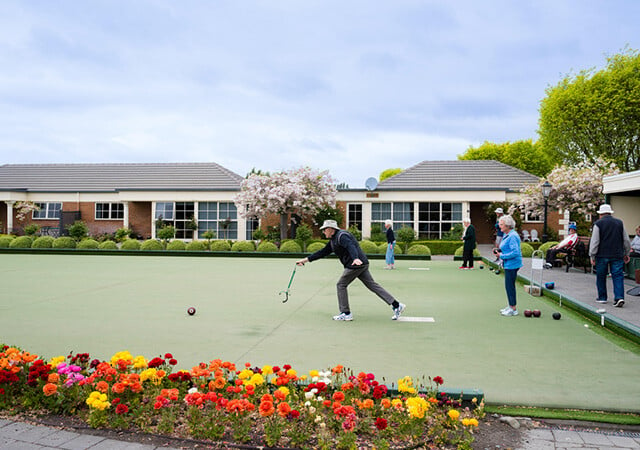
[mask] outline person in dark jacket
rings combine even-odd
[[[473,252],[476,246],[476,236],[475,229],[471,222],[469,218],[463,218],[463,226],[465,227],[463,235],[461,239],[464,241],[463,250],[463,262],[459,269],[473,269],[474,265],[474,261]]]
[[[385,222],[387,245],[386,253],[385,255],[386,269],[395,269],[395,258],[394,251],[396,243],[395,235],[393,229],[393,223],[389,218]]]
[[[624,264],[630,261],[629,255],[631,247],[627,232],[622,221],[612,216],[613,212],[610,205],[602,204],[597,212],[601,218],[594,223],[590,242],[589,255],[596,272],[597,303],[607,303],[607,272],[611,272],[614,294],[614,307],[622,307],[624,303]]]
[[[335,253],[344,267],[343,273],[337,283],[337,291],[340,314],[333,316],[333,320],[342,321],[350,321],[354,319],[350,309],[347,289],[348,285],[357,278],[370,290],[393,308],[392,320],[397,320],[407,306],[397,301],[393,296],[374,280],[369,270],[369,262],[354,236],[348,232],[339,228],[335,220],[325,220],[320,229],[329,241],[325,247],[303,259],[296,261],[296,265],[303,265],[308,262],[312,262],[329,255]]]

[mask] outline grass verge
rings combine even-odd
[[[640,414],[628,413],[622,413],[602,411],[581,410],[571,409],[558,409],[535,407],[513,406],[485,405],[485,413],[513,416],[524,416],[534,418],[584,421],[624,425],[636,425],[640,426]]]

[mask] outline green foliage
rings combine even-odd
[[[429,247],[432,255],[454,255],[456,250],[461,244],[460,240],[455,241],[433,240],[423,240],[417,241],[413,245],[421,244]]]
[[[455,251],[454,256],[461,257],[462,257],[463,253],[464,246],[459,246]],[[478,248],[474,249],[473,254],[474,257],[480,257],[481,255],[478,249],[476,249]]]
[[[548,153],[538,142],[533,143],[531,139],[527,140],[497,144],[486,141],[477,148],[470,146],[464,154],[458,156],[458,160],[495,160],[540,177],[546,176],[554,167],[555,162]]]
[[[159,241],[155,239],[146,239],[140,246],[140,250],[151,251],[163,250],[164,248],[163,244]]]
[[[371,226],[371,233],[370,240],[376,242],[386,242],[386,234],[382,227],[379,223],[373,223]]]
[[[54,240],[54,238],[50,236],[43,236],[36,238],[33,242],[30,248],[36,248],[40,249],[45,248],[52,248]]]
[[[209,242],[216,237],[216,232],[213,230],[208,230],[202,233],[202,238],[206,239]]]
[[[534,250],[532,246],[529,243],[525,242],[521,242],[521,249],[522,257],[531,257],[532,254]]]
[[[411,227],[403,226],[396,234],[396,238],[403,246],[403,253],[406,253],[408,247],[410,243],[414,241],[416,236],[415,231]]]
[[[301,243],[302,243],[302,247],[303,251],[306,251],[306,246],[309,241],[312,237],[313,233],[311,228],[306,224],[300,224],[296,229],[296,240]]]
[[[169,242],[166,248],[167,250],[174,251],[182,251],[186,250],[186,244],[181,240],[174,240],[170,242]]]
[[[280,252],[283,253],[301,253],[302,249],[300,245],[295,241],[291,240],[282,243],[280,247]]]
[[[255,229],[252,234],[252,239],[260,241],[264,240],[266,237],[266,233],[260,228]]]
[[[626,48],[623,52],[607,58],[607,67],[599,72],[592,69],[584,70],[573,76],[568,75],[555,86],[547,88],[546,95],[540,106],[539,132],[541,145],[559,161],[568,164],[573,164],[584,161],[594,163],[599,156],[612,161],[626,171],[640,170],[640,141],[638,137],[638,123],[640,123],[640,53],[636,50]]]
[[[134,239],[125,239],[121,245],[121,250],[140,250],[141,245],[139,240]]]
[[[348,230],[350,234],[352,234],[355,238],[356,240],[360,241],[362,238],[362,234],[360,230],[358,229],[356,225],[351,225]]]
[[[453,226],[448,232],[444,233],[443,232],[442,239],[445,240],[461,240],[464,231],[464,227],[463,225],[458,223]]]
[[[207,249],[208,248],[208,244],[202,241],[196,240],[194,240],[186,244],[186,250],[189,251],[203,251]]]
[[[117,250],[118,248],[117,243],[111,240],[106,240],[101,243],[100,243],[98,248],[102,250]]]
[[[13,236],[4,236],[0,237],[0,248],[8,248],[10,247],[10,243],[16,238]]]
[[[32,236],[36,234],[39,231],[40,227],[38,224],[29,224],[24,227],[24,231],[27,236]]]
[[[99,242],[93,239],[89,238],[83,240],[78,243],[76,248],[81,249],[98,249],[100,244]]]
[[[385,180],[402,172],[403,170],[400,168],[390,168],[382,171],[379,176],[379,181],[381,182]]]
[[[326,244],[321,242],[313,242],[307,246],[307,252],[310,253],[314,253],[325,247]]]
[[[431,255],[431,251],[429,247],[425,245],[421,244],[415,244],[411,246],[410,246],[408,250],[407,254],[412,255]]]
[[[89,229],[87,225],[84,221],[80,220],[76,220],[73,224],[65,226],[68,232],[70,237],[74,238],[76,241],[80,241],[84,238],[88,236]]]
[[[339,224],[341,224],[344,218],[344,214],[340,209],[329,206],[325,206],[325,207],[319,210],[313,217],[314,223],[321,225],[325,220],[335,220]]]
[[[132,230],[128,228],[123,227],[118,229],[117,229],[115,233],[115,238],[116,242],[121,242],[130,237]]]
[[[157,237],[162,240],[166,242],[167,240],[172,239],[175,237],[175,233],[176,233],[175,227],[168,225],[163,225],[157,232]]]
[[[557,245],[558,243],[558,241],[549,241],[543,244],[537,249],[543,251],[543,255],[546,255],[547,251],[553,246]]]
[[[257,250],[259,252],[267,253],[274,252],[278,252],[278,248],[274,243],[267,241],[263,241],[258,245]]]
[[[385,242],[377,244],[378,248],[378,253],[381,254],[386,254],[386,252],[388,244],[387,242]],[[395,249],[394,252],[395,254]]]
[[[9,245],[10,248],[31,248],[34,239],[30,236],[19,236],[11,241]]]
[[[210,246],[210,250],[213,251],[229,251],[231,250],[231,246],[228,241],[224,240],[216,240],[211,242]]]
[[[369,240],[363,240],[358,243],[365,254],[376,254],[380,251],[379,250],[378,246],[373,242]]]
[[[235,241],[231,247],[231,251],[238,252],[254,252],[255,250],[255,245],[253,241]]]
[[[72,237],[68,236],[62,236],[57,238],[56,238],[53,243],[53,248],[62,249],[75,249],[77,245],[77,244],[76,240]]]

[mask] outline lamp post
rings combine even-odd
[[[547,217],[548,199],[552,189],[552,185],[546,180],[542,186],[542,193],[544,200],[544,217],[543,230],[542,241],[543,243],[547,242]]]

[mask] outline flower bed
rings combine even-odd
[[[441,377],[428,378],[428,386],[421,386],[410,377],[400,378],[395,392],[377,381],[373,374],[352,373],[341,365],[325,371],[313,371],[301,376],[290,365],[253,367],[248,363],[240,368],[233,363],[215,359],[186,370],[176,370],[177,362],[170,353],[147,360],[143,355],[134,357],[127,351],[118,352],[108,361],[93,360],[85,353],[44,359],[15,347],[2,345],[0,355],[0,409],[16,413],[37,410],[47,413],[74,415],[86,420],[91,427],[123,429],[217,442],[226,441],[263,446],[282,446],[300,448],[353,448],[367,443],[381,449],[423,445],[439,448],[455,447],[470,448],[474,430],[483,414],[482,402],[469,409],[438,391],[443,382]]]

